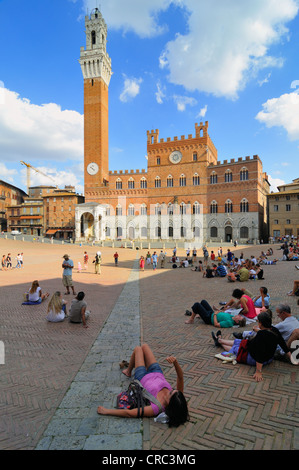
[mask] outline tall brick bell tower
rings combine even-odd
[[[99,193],[108,183],[109,164],[108,119],[108,88],[112,73],[111,70],[111,60],[106,50],[107,36],[107,26],[99,10],[96,8],[90,15],[85,17],[86,49],[81,47],[79,64],[80,62],[84,80],[84,178],[85,202],[99,202]]]

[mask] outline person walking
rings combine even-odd
[[[115,252],[114,254],[114,258],[115,266],[119,265],[118,264],[118,260],[119,256],[118,252]]]
[[[94,258],[93,262],[95,265],[95,274],[101,274],[101,266],[102,260],[101,253],[99,250],[96,254],[95,259]]]
[[[89,257],[86,251],[84,251],[83,259],[84,269],[86,270],[88,269],[88,265]]]
[[[152,256],[152,260],[153,270],[156,270],[157,266],[157,255],[155,251]]]

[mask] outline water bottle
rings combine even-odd
[[[165,424],[168,423],[169,419],[165,412],[160,413],[157,417],[154,418],[155,423],[156,422]]]

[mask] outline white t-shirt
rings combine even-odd
[[[65,318],[65,312],[62,310],[57,314],[50,310],[47,315],[46,318],[47,321],[52,322],[59,322],[64,320]]]
[[[36,302],[39,300],[40,296],[41,287],[37,287],[36,291],[33,293],[31,294],[29,291],[29,298],[28,296],[29,301]]]

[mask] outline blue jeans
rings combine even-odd
[[[157,363],[152,363],[148,368],[147,370],[145,366],[140,366],[136,368],[134,375],[134,378],[140,381],[144,376],[150,373],[156,372],[164,374],[159,364]]]

